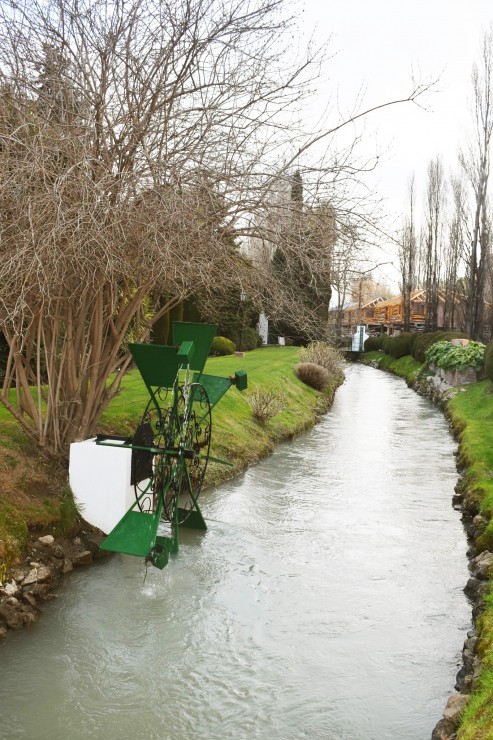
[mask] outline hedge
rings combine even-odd
[[[398,359],[411,353],[411,342],[414,338],[413,334],[409,332],[406,332],[393,336],[386,337],[383,343],[383,349],[385,353],[391,356],[395,359]]]
[[[486,345],[484,357],[484,368],[486,377],[493,382],[493,339]]]
[[[383,341],[386,335],[382,334],[377,336],[370,336],[365,342],[364,347],[364,351],[367,352],[382,350],[383,348]]]
[[[433,344],[440,341],[450,341],[455,338],[469,338],[468,335],[462,332],[448,331],[436,331],[438,332],[433,332],[418,334],[412,350],[412,356],[419,362],[425,362],[425,354],[427,349]]]
[[[216,336],[213,341],[211,346],[210,355],[215,356],[229,355],[234,354],[236,348],[234,343],[230,340],[224,337],[220,336]]]

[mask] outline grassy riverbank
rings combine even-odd
[[[298,357],[298,348],[274,347],[245,353],[243,357],[228,356],[208,359],[205,372],[227,377],[239,369],[247,370],[249,389],[242,394],[233,387],[213,410],[213,448],[210,453],[233,463],[233,468],[212,464],[208,467],[206,483],[213,484],[232,476],[271,452],[277,442],[293,437],[314,424],[320,414],[327,410],[339,380],[335,380],[323,395],[301,383],[294,375],[293,369]],[[63,534],[76,527],[77,516],[68,487],[66,465],[44,459],[18,427],[16,423],[2,406],[0,410],[0,582],[7,567],[20,557],[27,542],[29,529],[37,529]],[[148,394],[138,372],[132,369],[126,376],[121,394],[113,401],[101,420],[98,431],[121,434],[133,433],[148,400]],[[255,422],[247,398],[255,388],[283,397],[283,412],[264,424]]]
[[[459,465],[462,474],[461,487],[464,497],[464,504],[470,515],[479,514],[482,518],[474,536],[474,544],[478,554],[486,550],[493,551],[493,384],[487,379],[463,386],[459,392],[449,391],[449,398],[444,400],[444,410],[459,441]],[[477,652],[481,660],[481,673],[463,715],[457,736],[458,740],[492,740],[493,732],[493,575],[491,571],[483,606],[476,621],[476,629],[479,639]],[[364,356],[363,362],[387,370],[403,377],[411,385],[416,381],[423,366],[408,355],[397,360],[380,352],[371,352]]]

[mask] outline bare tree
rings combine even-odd
[[[119,390],[129,360],[125,341],[147,339],[152,323],[193,293],[209,296],[222,285],[244,290],[259,303],[273,293],[268,273],[255,270],[232,245],[232,238],[260,230],[254,215],[263,213],[279,177],[287,177],[295,159],[348,123],[342,120],[330,129],[300,138],[295,156],[284,154],[296,139],[295,114],[305,97],[312,67],[316,70],[320,57],[312,54],[288,64],[282,43],[290,21],[283,19],[278,0],[237,0],[232,5],[208,0],[115,0],[4,0],[0,9],[0,326],[10,347],[1,400],[33,439],[55,454],[65,454],[69,443],[92,435],[103,410]],[[312,169],[321,181],[326,173],[334,191],[344,172],[355,174],[350,163],[333,157],[329,165]],[[324,243],[303,256],[306,272],[312,277],[325,270],[327,259]],[[299,321],[309,321],[312,314],[292,295],[291,310]],[[423,89],[418,85],[404,101],[414,100]]]
[[[275,130],[274,112],[301,98],[303,67],[280,69],[281,48],[277,37],[286,25],[277,15],[277,2],[241,0],[229,8],[204,0],[163,3],[152,0],[121,0],[109,7],[105,0],[4,3],[1,30],[2,127],[0,133],[2,228],[0,277],[2,328],[10,348],[1,400],[33,438],[56,453],[66,450],[69,442],[89,436],[103,410],[118,390],[129,359],[125,352],[125,339],[145,340],[152,311],[144,308],[153,295],[167,296],[154,320],[195,290],[212,291],[220,282],[236,281],[243,261],[226,237],[240,201],[244,209],[261,158],[266,166],[274,143],[267,133]]]
[[[438,325],[439,285],[443,261],[443,246],[442,242],[443,230],[445,187],[443,164],[438,156],[435,160],[430,161],[428,168],[428,181],[426,197],[426,209],[425,278],[426,302],[425,327],[427,331],[437,331]]]
[[[448,232],[448,238],[444,258],[445,279],[444,288],[445,301],[444,310],[444,328],[448,329],[465,328],[464,302],[465,294],[463,285],[461,290],[459,278],[461,268],[465,263],[467,248],[467,239],[470,234],[468,227],[468,219],[466,194],[462,181],[454,176],[451,180],[451,187],[453,206]]]
[[[403,299],[403,327],[404,331],[409,331],[411,326],[412,311],[411,310],[411,298],[412,292],[416,284],[416,253],[417,249],[415,227],[415,179],[413,174],[408,183],[408,202],[409,210],[404,225],[402,236],[402,240],[399,246],[400,263],[402,282],[401,287]]]
[[[484,34],[482,39],[480,63],[474,65],[472,75],[473,103],[473,117],[474,125],[473,138],[468,148],[461,153],[460,160],[473,192],[474,208],[471,247],[468,262],[468,293],[467,330],[473,339],[482,338],[484,325],[484,296],[487,267],[489,263],[490,235],[488,224],[488,189],[490,170],[490,150],[493,127],[493,30],[491,26]]]

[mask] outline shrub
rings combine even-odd
[[[444,370],[464,370],[467,368],[472,368],[477,371],[481,369],[483,364],[485,349],[485,345],[479,342],[470,342],[467,346],[457,345],[453,345],[448,341],[435,342],[425,353],[425,361],[428,365],[432,364]]]
[[[236,348],[234,343],[230,340],[224,337],[220,336],[216,336],[213,341],[211,346],[210,355],[215,356],[229,355],[234,354]]]
[[[364,347],[364,351],[367,352],[381,350],[383,349],[383,341],[386,335],[382,334],[377,336],[370,336],[365,342]]]
[[[420,362],[424,362],[424,358],[426,350],[435,342],[440,340],[437,336],[438,332],[426,332],[419,334],[413,344],[413,358]]]
[[[295,367],[295,374],[302,382],[316,390],[321,391],[328,385],[329,379],[329,372],[326,368],[312,362],[302,362]]]
[[[386,337],[383,343],[384,352],[396,359],[409,355],[411,351],[411,343],[413,339],[413,334],[409,332],[405,332],[391,337]]]
[[[337,376],[342,372],[344,364],[344,359],[342,353],[338,349],[323,341],[315,341],[308,344],[308,346],[300,349],[299,356],[301,363],[314,364],[326,369],[330,376]]]
[[[262,339],[255,329],[250,327],[245,327],[240,333],[238,337],[237,346],[243,351],[248,351],[253,350],[263,345]]]
[[[246,399],[251,408],[253,417],[258,423],[263,424],[283,411],[285,405],[285,401],[284,397],[271,391],[256,389],[250,393]]]
[[[453,345],[449,342],[438,341],[431,345],[425,352],[424,356],[424,360],[427,365],[432,365],[438,367],[442,367],[441,362],[445,357],[446,354],[451,350]]]
[[[435,332],[418,333],[416,338],[412,347],[412,356],[419,362],[425,362],[425,352],[433,344],[440,341],[449,341],[454,338],[469,338],[466,333],[451,331],[439,331]]]
[[[389,342],[391,338],[388,334],[385,334],[382,339],[382,350],[388,355],[387,348],[389,346]]]
[[[410,353],[414,358],[415,346],[416,348],[416,343],[421,335],[421,333],[416,331],[412,333],[412,337],[411,338],[409,347],[410,349]]]
[[[486,376],[489,380],[493,381],[493,340],[486,345],[484,357],[484,368]]]

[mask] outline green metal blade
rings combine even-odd
[[[126,513],[110,533],[100,545],[101,549],[107,550],[140,557],[146,557],[149,553],[155,544],[157,531],[160,519],[160,509],[153,514],[136,511],[132,508]]]
[[[197,504],[195,504],[195,509],[188,513],[186,518],[180,526],[184,528],[189,528],[203,530],[207,530],[207,526],[204,519],[202,514]],[[179,515],[186,514],[185,510],[179,509]]]
[[[173,345],[179,345],[187,341],[193,342],[194,346],[194,351],[193,356],[190,362],[190,369],[196,371],[202,372],[209,354],[212,343],[216,333],[216,325],[211,324],[188,322],[173,322],[172,326],[173,334]]]
[[[201,459],[207,459],[207,460],[215,463],[222,464],[227,466],[234,467],[234,464],[233,464],[229,462],[209,455],[199,455],[198,457]]]
[[[158,387],[172,387],[177,375],[180,366],[180,362],[175,347],[160,345],[134,343],[129,345],[129,349],[143,379],[147,386]]]
[[[204,374],[200,375],[198,374],[193,376],[193,381],[201,384],[204,388],[207,394],[211,407],[214,407],[231,386],[233,382],[228,378]],[[200,400],[200,393],[197,388],[195,400]]]

